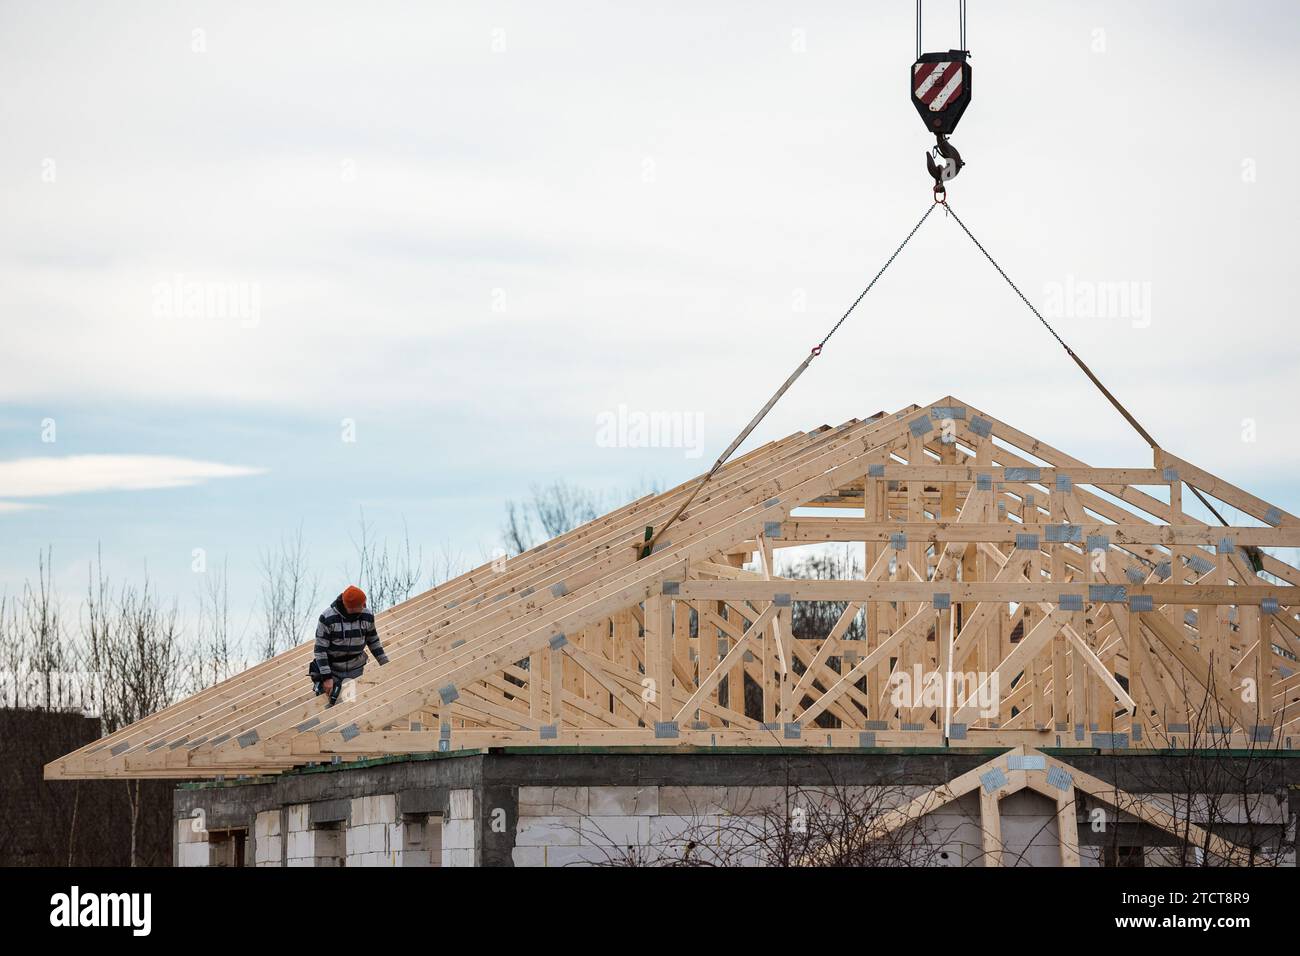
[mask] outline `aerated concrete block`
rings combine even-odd
[[[644,787],[588,787],[588,816],[653,816],[659,813],[659,788],[651,786]]]
[[[519,816],[564,816],[575,817],[585,815],[590,811],[589,787],[521,786],[518,791]]]
[[[578,845],[581,841],[580,819],[575,817],[566,817],[520,816],[516,827],[515,846]],[[449,838],[444,832],[444,842]]]

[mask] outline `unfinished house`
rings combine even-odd
[[[1269,551],[1300,546],[1300,519],[1164,451],[1132,468],[1094,468],[956,398],[785,437],[725,465],[646,556],[643,543],[686,501],[694,482],[639,500],[516,557],[471,571],[378,616],[390,665],[370,667],[331,709],[306,680],[311,646],[305,644],[47,765],[48,778],[174,777],[177,865],[427,866],[600,864],[1065,866],[1294,865],[1300,634],[1294,595],[1300,572]],[[853,550],[855,569],[833,580],[783,576],[779,552],[831,543]],[[1232,527],[1204,523],[1183,510],[1189,488],[1238,518]]]

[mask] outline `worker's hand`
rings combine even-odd
[[[327,695],[332,692],[334,683],[333,678],[326,678],[322,683],[323,694]]]

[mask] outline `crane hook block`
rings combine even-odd
[[[971,66],[969,62],[969,51],[951,50],[945,53],[925,53],[912,65],[910,77],[911,98],[928,131],[938,136],[947,136],[953,132],[971,99]]]

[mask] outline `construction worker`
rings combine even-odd
[[[381,667],[389,661],[377,634],[373,613],[366,607],[366,594],[358,587],[350,584],[332,603],[319,619],[315,640],[314,655],[309,672],[317,695],[329,694],[329,707],[337,701],[344,680],[360,678],[366,662],[365,651],[367,647]]]

